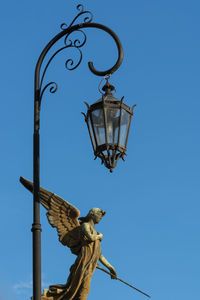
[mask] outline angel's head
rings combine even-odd
[[[89,212],[86,217],[82,217],[78,219],[82,222],[80,223],[87,222],[91,219],[93,220],[94,224],[98,224],[103,216],[107,213],[106,212],[98,208],[92,208]]]
[[[88,216],[90,218],[92,218],[95,224],[98,224],[103,216],[107,213],[106,212],[98,208],[93,208],[89,211]]]

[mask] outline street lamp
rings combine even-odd
[[[40,161],[39,148],[40,111],[42,98],[44,93],[48,88],[51,93],[55,93],[58,85],[54,82],[50,82],[45,85],[43,84],[46,72],[49,65],[55,56],[63,50],[69,48],[73,48],[79,51],[80,55],[79,61],[75,64],[71,58],[66,61],[66,65],[67,69],[72,70],[76,69],[80,64],[82,60],[82,55],[81,48],[86,42],[86,35],[83,30],[85,28],[94,28],[102,30],[108,33],[114,40],[117,46],[118,52],[118,59],[113,67],[104,71],[99,71],[95,69],[93,63],[89,61],[88,65],[91,72],[98,76],[106,76],[107,82],[103,89],[105,93],[99,101],[88,107],[88,112],[85,116],[94,150],[95,156],[100,157],[105,166],[111,170],[115,167],[119,158],[124,156],[125,154],[131,118],[133,111],[121,101],[115,98],[112,93],[114,87],[108,83],[108,77],[116,71],[122,63],[123,57],[123,51],[121,43],[116,34],[109,28],[101,24],[92,22],[93,16],[89,11],[85,11],[83,5],[77,5],[78,13],[69,26],[65,24],[61,24],[61,30],[47,45],[42,52],[37,62],[35,72],[34,103],[34,126],[33,149],[33,173],[34,193],[33,197],[34,201],[32,230],[33,234],[33,300],[41,300],[41,235],[40,212],[40,192],[39,167]],[[43,72],[40,71],[43,64],[44,59],[51,48],[60,38],[64,38],[64,46],[57,50],[51,57],[44,67]],[[73,40],[71,36],[72,31],[81,34],[82,38]],[[77,20],[83,16],[83,22],[76,24]]]

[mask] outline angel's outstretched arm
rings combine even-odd
[[[115,269],[106,259],[102,254],[102,252],[99,259],[99,260],[104,266],[110,270],[110,272],[115,276],[111,276],[112,279],[116,279],[114,278],[117,277],[117,274]]]

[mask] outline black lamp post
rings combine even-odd
[[[93,16],[89,11],[85,11],[83,5],[78,5],[77,8],[79,12],[69,26],[65,24],[61,24],[61,30],[45,47],[38,60],[35,71],[35,79],[34,118],[33,158],[34,207],[33,210],[33,223],[32,227],[33,237],[33,300],[41,300],[41,235],[40,212],[40,201],[39,158],[39,139],[40,117],[40,110],[42,97],[47,87],[51,93],[57,92],[57,84],[54,82],[50,82],[43,86],[44,79],[48,66],[56,55],[63,50],[69,48],[75,48],[79,50],[80,54],[80,59],[76,65],[71,58],[66,61],[67,69],[72,70],[76,69],[82,61],[82,53],[80,48],[86,43],[86,36],[83,30],[85,28],[96,28],[105,31],[113,38],[116,43],[118,51],[118,57],[117,61],[113,67],[105,71],[97,71],[94,67],[92,62],[87,63],[91,72],[98,76],[105,76],[113,74],[119,67],[123,59],[123,51],[121,43],[116,34],[109,28],[101,24],[92,23]],[[128,106],[123,103],[123,99],[120,101],[112,95],[113,87],[107,82],[103,89],[105,93],[100,100],[88,107],[87,115],[85,116],[93,146],[95,155],[100,157],[105,166],[111,170],[115,167],[119,158],[125,156],[129,128],[133,111]],[[64,46],[55,52],[44,67],[44,70],[41,74],[41,67],[45,57],[53,45],[62,38],[64,38]],[[82,35],[82,39],[71,40],[70,34],[75,31]],[[78,24],[74,24],[81,16],[85,16],[83,22]]]

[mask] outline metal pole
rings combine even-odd
[[[32,226],[33,240],[33,300],[41,300],[41,235],[40,212],[40,182],[39,178],[40,164],[39,141],[40,140],[39,133],[39,129],[40,107],[40,98],[39,91],[37,90],[35,91],[34,112],[34,124],[33,147],[33,182],[34,186],[33,201],[33,222]]]

